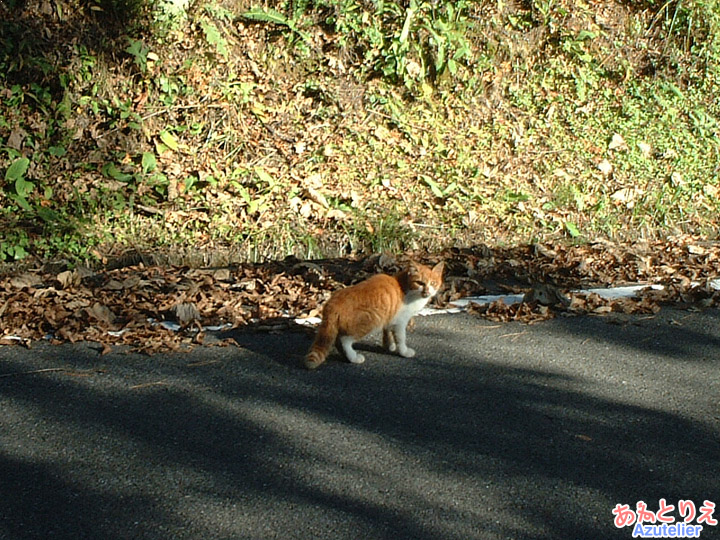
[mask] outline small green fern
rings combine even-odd
[[[242,14],[243,18],[257,22],[269,23],[284,26],[286,27],[303,39],[308,45],[311,44],[311,39],[309,34],[299,29],[295,20],[290,19],[275,9],[269,8],[265,9],[256,7]]]
[[[212,22],[203,20],[201,23],[206,39],[209,44],[214,46],[218,54],[222,56],[226,60],[228,59],[229,53],[227,42],[220,32],[216,25]]]

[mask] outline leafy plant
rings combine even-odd
[[[190,4],[190,0],[158,0],[154,2],[154,19],[155,23],[163,28],[172,28],[181,24],[187,17],[187,12]]]
[[[457,75],[460,64],[472,58],[472,47],[467,35],[470,24],[466,13],[469,5],[467,0],[442,1],[410,0],[409,4],[393,1],[376,3],[374,12],[368,12],[365,4],[357,0],[347,0],[337,3],[326,0],[318,0],[314,3],[307,1],[295,6],[291,18],[274,9],[255,8],[243,14],[244,19],[284,26],[303,39],[304,43],[311,44],[310,35],[300,28],[301,17],[313,7],[328,13],[323,22],[334,27],[344,48],[353,50],[363,58],[364,68],[368,73],[379,73],[394,83],[401,83],[412,89],[427,80],[435,81],[447,73]]]
[[[16,230],[14,231],[4,231],[0,232],[0,261],[15,260],[20,260],[27,257],[30,246],[30,241],[26,232],[22,230]]]
[[[242,17],[248,20],[258,22],[273,24],[283,26],[287,28],[292,32],[301,38],[308,44],[311,44],[311,36],[299,28],[297,19],[287,17],[277,10],[270,8],[262,8],[256,7],[243,13]]]
[[[128,38],[128,47],[124,50],[132,56],[134,62],[143,73],[147,70],[148,55],[150,52],[150,48],[141,40]]]
[[[447,198],[458,189],[458,184],[455,182],[450,182],[446,187],[441,187],[440,184],[427,175],[422,175],[420,177],[423,181],[430,189],[433,195],[437,198],[443,200]]]
[[[229,51],[227,41],[213,21],[206,20],[202,20],[200,24],[203,30],[207,42],[215,48],[216,52],[226,60],[228,59]]]
[[[467,2],[433,2],[412,0],[404,11],[399,5],[391,2],[378,4],[375,15],[385,23],[379,28],[370,28],[362,37],[366,42],[366,47],[374,59],[374,69],[394,81],[401,82],[409,88],[415,87],[418,83],[427,80],[436,80],[447,71],[452,75],[457,75],[459,63],[471,58],[471,47],[466,35],[469,25],[466,15]],[[382,36],[382,41],[378,41],[378,33]]]
[[[408,248],[412,243],[413,236],[412,232],[405,223],[397,210],[393,209],[380,216],[374,216],[363,213],[357,215],[352,226],[347,229],[350,237],[357,245],[353,245],[353,250],[377,253],[388,252],[401,252]]]
[[[5,176],[6,182],[13,184],[15,193],[10,195],[13,200],[24,210],[28,212],[32,212],[32,208],[26,200],[35,187],[34,183],[25,179],[25,173],[27,172],[30,162],[28,158],[23,157],[15,160],[6,171]]]

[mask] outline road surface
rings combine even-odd
[[[535,325],[491,323],[465,314],[420,318],[408,341],[419,355],[409,360],[380,353],[377,335],[366,341],[366,363],[357,367],[334,358],[314,373],[298,368],[312,338],[300,332],[233,334],[240,347],[201,347],[191,353],[147,357],[118,351],[102,356],[93,344],[0,348],[0,539],[354,539],[632,539],[633,527],[615,528],[613,510],[620,503],[635,509],[641,500],[654,512],[661,499],[676,507],[680,500],[693,501],[698,514],[705,501],[720,503],[720,311],[663,311],[655,317],[563,317]],[[720,526],[704,524],[700,538],[720,538]],[[668,516],[683,521],[677,508]]]

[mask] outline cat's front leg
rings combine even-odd
[[[339,338],[341,347],[346,357],[350,362],[355,364],[359,364],[364,363],[365,359],[363,355],[358,353],[353,349],[354,339],[352,336],[343,336]]]
[[[396,352],[397,348],[395,337],[393,330],[389,327],[385,327],[383,330],[383,347],[391,352]]]
[[[415,356],[415,351],[406,345],[406,326],[398,326],[394,328],[394,334],[398,352],[401,356],[406,358],[410,358]]]

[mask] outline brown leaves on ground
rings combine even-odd
[[[501,266],[506,274],[525,275],[533,282],[549,282],[569,288],[577,288],[589,285],[612,286],[633,283],[690,282],[720,276],[720,245],[716,242],[704,242],[690,237],[682,237],[669,241],[642,242],[626,245],[617,245],[601,242],[580,246],[557,245],[553,246],[532,245],[500,251]]]
[[[715,242],[700,242],[691,238],[682,238],[675,241],[658,242],[619,246],[600,243],[583,246],[530,246],[500,251],[498,263],[493,266],[498,277],[515,278],[520,284],[506,288],[511,291],[525,293],[525,301],[509,305],[500,300],[484,305],[471,304],[469,311],[481,317],[500,322],[517,321],[533,323],[553,318],[558,315],[654,314],[664,305],[671,304],[680,307],[715,307],[720,305],[720,291],[712,281],[720,277],[720,245]],[[608,299],[594,293],[570,292],[569,289],[626,285],[631,283],[647,283],[648,287],[639,291],[634,297]],[[547,289],[553,291],[564,287],[564,293],[557,292],[557,301],[549,302],[537,301],[542,297],[553,297],[548,294],[532,294]],[[660,284],[661,288],[651,288],[649,284]],[[563,295],[569,299],[569,303],[560,301]]]
[[[550,307],[534,302],[530,303],[520,302],[508,305],[501,299],[488,304],[482,304],[471,303],[468,308],[468,312],[489,320],[500,322],[520,321],[530,324],[550,319],[554,317],[555,313]]]
[[[565,316],[578,315],[606,315],[611,313],[634,314],[654,314],[660,310],[660,299],[648,296],[641,292],[639,298],[623,298],[611,299],[605,298],[596,293],[568,293],[570,304],[556,303],[552,305],[545,305],[537,301],[524,301],[508,305],[501,299],[488,304],[479,304],[471,303],[468,309],[470,313],[492,321],[503,322],[517,321],[532,324],[554,318],[560,314]],[[667,301],[671,298],[666,295]]]
[[[306,268],[278,270],[271,265],[212,270],[136,266],[106,271],[72,270],[72,280],[66,276],[67,272],[58,275],[30,272],[0,280],[0,335],[3,344],[18,342],[11,335],[26,341],[49,337],[54,342],[94,341],[104,344],[127,344],[140,351],[178,350],[190,346],[200,339],[194,331],[212,325],[244,326],[270,318],[313,313],[326,296],[324,289],[338,287],[323,278],[308,278]],[[176,333],[159,323],[169,321],[177,322],[183,331]]]
[[[404,262],[386,254],[357,260],[341,259],[310,262],[289,258],[284,261],[214,269],[198,269],[139,265],[96,271],[81,268],[54,273],[35,271],[0,278],[0,344],[27,344],[46,337],[54,343],[81,341],[100,342],[106,352],[113,344],[125,344],[144,352],[186,349],[203,341],[203,326],[277,328],[279,322],[317,315],[332,291],[380,272],[397,272]],[[462,297],[501,291],[521,293],[543,289],[562,291],[555,294],[528,294],[525,302],[507,306],[501,300],[485,306],[471,306],[471,312],[496,321],[538,322],[562,314],[655,313],[663,303],[705,307],[720,305],[720,294],[710,281],[720,275],[720,244],[701,243],[685,240],[617,247],[599,243],[583,246],[531,246],[491,249],[483,246],[465,249],[449,249],[434,255],[408,253],[408,257],[427,263],[446,261],[445,286],[435,301],[442,307]],[[625,284],[629,282],[659,283],[665,287],[661,290],[646,288],[634,299],[625,298],[608,300],[591,293],[567,293],[572,289]],[[169,321],[179,324],[180,332],[166,328]],[[559,300],[552,305],[545,305],[547,297]]]
[[[673,304],[677,307],[690,307],[703,308],[720,306],[720,292],[709,283],[703,284],[696,283],[689,285],[672,283],[659,290],[648,287],[639,291],[635,297],[605,298],[596,293],[569,292],[570,302],[569,307],[559,303],[552,305],[544,305],[536,301],[524,301],[508,305],[501,299],[488,304],[471,303],[467,311],[489,320],[500,322],[518,321],[531,324],[554,318],[559,314],[567,316],[576,315],[604,315],[615,313],[630,315],[658,313],[662,305]]]

